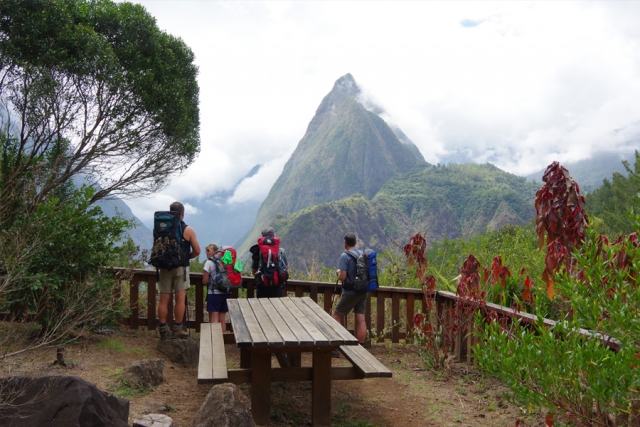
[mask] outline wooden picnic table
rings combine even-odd
[[[331,379],[350,379],[348,374],[339,370],[332,372],[331,359],[331,352],[343,346],[358,346],[358,340],[310,298],[284,297],[286,298],[240,299],[228,299],[229,312],[237,346],[250,352],[251,375],[251,404],[254,421],[260,425],[270,423],[270,398],[271,382],[308,380],[312,381],[312,425],[317,426],[330,426],[331,400]],[[312,353],[312,368],[290,367],[271,369],[271,353]],[[228,378],[233,382],[233,374]]]

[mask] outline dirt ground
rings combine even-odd
[[[474,368],[466,364],[452,364],[447,374],[425,370],[423,358],[418,354],[418,349],[406,344],[374,343],[370,350],[383,364],[392,370],[393,378],[384,378],[332,382],[332,426],[345,427],[402,426],[514,426],[519,417],[529,426],[545,426],[541,416],[525,416],[522,410],[507,401],[505,388],[495,379],[484,377]],[[164,383],[152,390],[141,393],[124,388],[117,380],[122,368],[137,360],[163,358],[156,348],[158,340],[157,332],[120,328],[105,334],[89,333],[65,347],[65,358],[71,366],[65,367],[52,363],[56,360],[56,348],[45,348],[6,358],[0,362],[0,376],[19,375],[35,376],[54,375],[70,375],[82,378],[105,390],[131,401],[129,423],[147,413],[157,413],[163,410],[173,419],[176,427],[189,427],[210,388],[210,385],[197,385],[197,368],[187,369],[165,361]],[[272,385],[272,409],[270,426],[311,426],[311,384],[307,382],[294,383],[277,383]],[[226,345],[228,367],[239,367],[239,350],[233,345]],[[242,385],[241,389],[250,396],[250,385]],[[350,363],[342,358],[333,360],[334,364]],[[303,365],[310,365],[310,360],[303,359]],[[16,332],[16,343],[21,339]]]

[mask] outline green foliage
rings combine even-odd
[[[627,174],[615,173],[611,180],[605,179],[602,186],[586,196],[586,209],[589,214],[603,219],[602,231],[611,237],[623,233],[631,233],[633,229],[633,212],[640,213],[640,153],[635,151],[635,161],[633,169],[627,161],[622,162]]]
[[[440,242],[435,242],[427,250],[427,257],[429,261],[429,268],[426,274],[433,274],[438,280],[438,288],[448,290],[448,286],[444,286],[442,282],[448,283],[455,282],[455,278],[459,276],[461,267],[469,254],[473,254],[482,266],[490,266],[494,257],[500,255],[504,264],[509,266],[512,272],[517,275],[523,269],[533,277],[539,277],[544,269],[544,253],[537,250],[538,239],[532,222],[522,226],[506,226],[498,230],[475,234],[467,239],[445,239]]]
[[[415,266],[411,267],[407,266],[406,259],[398,246],[394,246],[386,249],[377,256],[378,262],[378,282],[380,286],[417,288],[421,288],[421,283],[417,276]]]
[[[567,312],[572,313],[571,320],[559,322],[550,330],[543,324],[541,315],[531,330],[515,324],[505,328],[496,322],[489,324],[480,335],[482,342],[474,348],[474,355],[482,369],[498,377],[512,389],[514,399],[524,407],[546,408],[555,414],[562,415],[575,425],[610,425],[610,416],[615,417],[615,425],[626,425],[632,418],[640,416],[640,412],[636,403],[640,397],[640,372],[638,368],[638,348],[640,336],[640,289],[637,284],[640,273],[640,249],[636,235],[610,246],[590,228],[584,246],[574,252],[575,265],[571,274],[566,272],[558,273],[555,278],[556,289],[568,305]],[[620,342],[620,352],[614,352],[600,342],[603,336],[613,336]],[[581,327],[591,332],[591,337],[580,333]],[[640,217],[636,217],[635,229],[640,231]]]
[[[186,168],[194,160],[199,148],[199,122],[197,74],[193,53],[181,40],[162,32],[142,6],[105,0],[34,1],[5,0],[0,3],[0,115],[3,133],[17,138],[17,150],[7,149],[3,154],[4,167],[8,165],[14,182],[48,158],[53,166],[46,179],[35,189],[36,197],[27,201],[32,208],[76,175],[81,175],[100,186],[92,198],[92,203],[111,194],[151,194],[167,184],[167,177]]]

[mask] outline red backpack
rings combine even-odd
[[[235,249],[231,247],[223,247],[211,258],[214,262],[216,266],[216,273],[214,277],[210,277],[210,284],[216,288],[224,292],[228,292],[233,289],[237,289],[241,287],[242,281],[241,271],[242,269],[242,263],[239,261],[236,262],[236,258],[237,254]]]
[[[287,263],[284,251],[280,246],[280,239],[277,237],[266,236],[258,239],[258,244],[260,256],[258,281],[259,279],[264,286],[277,286],[285,284],[288,278]]]

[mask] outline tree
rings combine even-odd
[[[633,233],[633,215],[629,215],[632,208],[636,214],[640,211],[640,153],[636,150],[635,155],[634,169],[626,160],[622,162],[627,172],[627,177],[620,173],[614,173],[611,180],[605,179],[601,187],[586,196],[587,201],[586,208],[589,213],[600,218],[604,221],[603,231],[612,236],[616,236],[621,233]]]
[[[199,121],[197,73],[193,54],[183,41],[159,30],[154,19],[139,5],[101,0],[86,1],[82,0],[0,0],[0,127],[5,136],[0,140],[2,183],[0,203],[9,204],[16,194],[8,189],[20,188],[21,179],[46,162],[50,169],[24,208],[31,210],[75,176],[82,175],[98,188],[90,202],[107,197],[151,194],[164,187],[169,177],[185,169],[195,158],[199,150]]]

